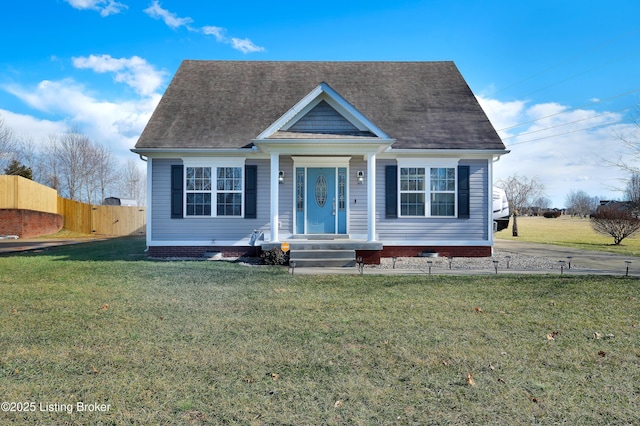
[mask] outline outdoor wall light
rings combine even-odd
[[[362,171],[358,171],[357,174],[357,183],[359,184],[363,184],[364,180],[364,172]]]
[[[281,169],[281,171],[279,171],[278,180],[279,183],[282,184],[284,183],[284,173]]]

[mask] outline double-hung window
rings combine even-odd
[[[243,217],[243,198],[244,166],[238,162],[215,164],[203,164],[203,162],[193,162],[185,161],[185,217]]]
[[[399,209],[401,217],[454,217],[456,213],[456,166],[452,164],[437,164],[431,165],[427,163],[421,164],[415,161],[399,162]]]

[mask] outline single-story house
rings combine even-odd
[[[320,258],[324,250],[349,250],[349,265],[358,257],[367,263],[379,262],[380,256],[414,256],[427,251],[449,256],[491,256],[493,241],[492,198],[493,163],[508,152],[475,97],[453,62],[291,62],[184,60],[132,151],[147,161],[148,200],[147,245],[151,256],[201,256],[206,252],[248,256],[289,242],[292,256]]]

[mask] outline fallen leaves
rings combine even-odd
[[[475,386],[475,381],[471,373],[470,372],[467,376],[467,384],[471,386]]]
[[[476,313],[483,313],[483,311],[481,307],[475,307],[474,309]]]
[[[555,340],[555,339],[559,334],[559,332],[558,331],[554,331],[551,333],[547,334],[547,339],[550,340]]]
[[[105,311],[109,309],[109,304],[105,303],[104,303],[101,308],[102,311]]]

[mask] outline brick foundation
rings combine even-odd
[[[243,246],[158,246],[150,246],[148,252],[149,257],[164,258],[174,257],[181,258],[196,258],[203,257],[206,252],[221,252],[224,257],[258,257],[261,253],[261,247]]]
[[[0,209],[0,235],[16,235],[22,238],[31,238],[43,235],[53,234],[61,230],[63,225],[63,218],[61,215],[30,210],[14,209]]]
[[[380,264],[381,257],[415,257],[424,251],[430,251],[435,252],[442,257],[489,257],[492,253],[492,248],[485,246],[385,246],[382,251],[376,250],[356,250],[356,259],[360,256],[365,264]],[[216,247],[206,246],[150,246],[147,254],[152,257],[163,258],[177,257],[178,258],[196,258],[203,257],[205,252],[221,252],[224,257],[259,257],[262,251],[261,247],[241,246],[220,246]]]
[[[492,247],[488,246],[384,246],[380,257],[391,257],[395,256],[400,257],[413,257],[418,256],[421,252],[426,251],[436,252],[440,257],[488,257],[492,255]]]

